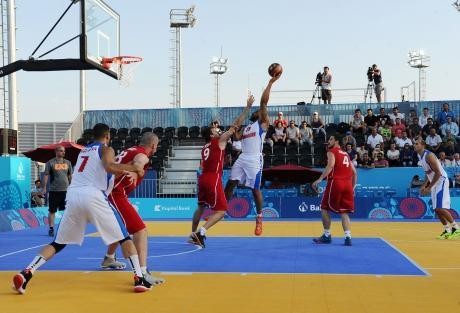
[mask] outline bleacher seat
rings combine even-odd
[[[182,126],[177,129],[177,138],[180,140],[186,139],[188,135],[188,127],[184,126]]]
[[[152,132],[153,131],[151,127],[143,127],[141,131],[141,135],[142,134],[146,132]]]
[[[115,128],[110,128],[110,134],[111,138],[112,138],[116,137],[118,130]]]
[[[289,156],[297,156],[298,153],[299,155],[299,149],[298,145],[292,143],[286,146],[286,154]]]
[[[309,156],[301,156],[299,159],[299,163],[298,165],[307,167],[311,167],[313,165],[312,160],[312,159],[311,155],[307,155]]]
[[[189,128],[189,137],[193,139],[195,139],[199,137],[200,133],[200,127],[198,126],[193,126]]]
[[[272,147],[269,145],[271,144],[265,143],[263,145],[263,151],[262,151],[264,155],[271,155],[273,152]]]
[[[350,125],[348,123],[342,122],[337,125],[337,131],[342,134],[344,134],[348,131],[350,130]]]
[[[114,149],[116,154],[118,154],[123,150],[124,144],[123,146],[123,141],[117,138],[114,138],[111,143],[112,148]]]
[[[164,137],[170,139],[174,138],[175,136],[175,127],[166,127],[164,130]]]
[[[137,136],[134,138],[130,136],[129,136],[125,138],[124,147],[124,149],[126,149],[136,145],[137,143]]]
[[[288,155],[286,158],[286,164],[297,165],[299,165],[299,159],[297,155]]]
[[[327,138],[328,138],[332,135],[336,135],[338,129],[338,125],[333,123],[331,123],[327,125],[325,129]]]
[[[93,138],[93,130],[91,129],[85,129],[82,135],[82,138],[85,138],[87,140],[92,140]]]
[[[129,129],[129,136],[132,138],[138,138],[141,133],[141,129],[137,127],[136,127]]]
[[[164,128],[162,127],[156,127],[153,129],[153,133],[155,133],[159,138],[163,137],[164,133]]]

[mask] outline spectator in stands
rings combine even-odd
[[[431,128],[435,128],[433,117],[432,119],[431,117],[427,119],[427,124],[423,126],[422,131],[422,136],[425,141],[426,139],[426,137],[430,135],[430,130]],[[436,133],[436,128],[435,131]]]
[[[31,196],[32,200],[35,205],[35,206],[40,207],[44,206],[45,201],[44,196],[43,189],[41,186],[41,182],[38,178],[34,183],[34,188],[32,188],[31,192]]]
[[[365,154],[369,155],[369,152],[366,147],[365,143],[364,144],[363,142],[361,146],[357,148],[358,160],[363,160]],[[359,161],[358,162],[359,164]]]
[[[383,137],[379,134],[378,135],[376,128],[372,129],[371,135],[368,136],[367,140],[367,144],[368,148],[372,151],[376,146],[378,144],[380,145],[384,143]]]
[[[310,146],[313,145],[313,132],[310,126],[311,125],[308,125],[306,121],[302,121],[299,131],[300,135],[300,143],[302,144],[308,143]]]
[[[288,127],[286,129],[286,141],[287,145],[290,145],[292,143],[298,146],[299,145],[300,133],[299,128],[295,125],[295,121],[293,120],[291,120]]]
[[[394,137],[398,135],[398,133],[403,133],[401,132],[406,131],[406,127],[403,123],[402,125],[402,121],[398,116],[395,120],[394,125],[392,127],[392,134]]]
[[[278,114],[277,119],[274,120],[273,125],[276,127],[278,124],[278,122],[281,122],[283,127],[286,128],[287,126],[287,119],[286,121],[283,117],[283,112],[278,112]]]
[[[377,160],[374,161],[374,164],[375,168],[384,168],[389,167],[389,163],[388,162],[384,157],[384,153],[382,152],[381,152],[377,154]]]
[[[398,119],[399,117],[400,121],[405,121],[405,116],[404,114],[399,112],[399,108],[398,107],[394,107],[392,111],[393,112],[389,114],[389,116],[391,120],[393,125],[395,124],[397,117]]]
[[[400,152],[397,148],[396,150],[396,144],[393,142],[392,142],[388,151],[387,152],[387,159],[389,162],[389,166],[392,167],[396,167],[400,166]]]
[[[400,164],[405,167],[409,167],[413,166],[413,162],[415,155],[415,151],[411,149],[411,148],[407,143],[402,150],[400,152]]]
[[[460,185],[460,173],[455,173],[454,176],[453,182],[453,186],[454,188],[458,188]]]
[[[449,105],[448,103],[444,103],[443,105],[443,109],[438,113],[437,118],[437,123],[438,121],[439,125],[442,125],[447,122],[447,117],[451,116],[453,122],[455,119],[454,113],[449,109]]]
[[[368,109],[367,110],[367,114],[364,118],[364,122],[366,126],[367,130],[367,134],[370,134],[372,129],[374,128],[378,128],[379,123],[380,119],[376,116],[373,113],[372,109],[370,108]]]
[[[373,161],[369,156],[368,154],[363,154],[363,159],[359,161],[358,162],[358,167],[367,168],[374,168],[375,166]]]
[[[273,136],[275,132],[275,127],[273,125],[269,125],[268,130],[267,128],[267,133],[265,137],[264,143],[268,143],[273,150],[274,141],[273,143]]]
[[[413,145],[413,143],[411,139],[407,137],[407,133],[408,132],[404,131],[402,133],[395,138],[395,142],[398,149],[403,149],[406,144],[410,146],[411,148]]]
[[[442,136],[446,136],[447,131],[449,130],[451,135],[452,135],[455,137],[457,137],[459,132],[459,129],[457,123],[453,121],[452,117],[451,116],[447,116],[446,118],[446,122],[440,126],[440,129]]]
[[[285,129],[283,126],[282,122],[278,122],[276,126],[275,131],[272,137],[274,143],[285,143],[286,141],[286,134]]]
[[[332,92],[331,86],[332,76],[330,72],[329,67],[325,66],[324,66],[323,70],[324,70],[321,77],[321,93],[324,104],[331,104]]]
[[[439,162],[440,162],[442,167],[447,168],[445,167],[449,167],[451,166],[451,162],[450,160],[446,158],[446,155],[444,151],[440,151],[442,152],[439,152]]]
[[[347,143],[345,146],[345,150],[349,156],[350,159],[356,168],[357,165],[357,161],[358,157],[356,150],[353,147],[351,143]]]
[[[451,166],[454,167],[460,167],[460,154],[458,153],[454,153],[452,163],[451,161]]]
[[[366,129],[365,128],[364,118],[361,113],[360,109],[356,109],[354,114],[350,123],[352,133],[356,136],[358,134],[365,134]]]
[[[442,138],[443,144],[445,144],[449,142],[449,141],[453,142],[454,147],[457,143],[457,137],[452,134],[451,130],[447,129],[446,132],[445,136]],[[446,123],[442,125],[447,125],[447,123]]]
[[[346,134],[346,135],[342,140],[342,146],[345,147],[346,147],[347,144],[351,144],[353,149],[357,148],[356,147],[356,140],[352,135],[351,131],[347,131]]]
[[[409,116],[407,117],[406,118],[405,125],[410,126],[408,125],[412,125],[414,121],[413,120],[414,118],[418,118],[415,110],[411,109],[409,112]],[[418,124],[418,121],[417,122]]]
[[[415,138],[422,135],[422,128],[419,124],[419,120],[418,117],[414,117],[411,124],[406,128],[408,132],[408,137],[411,138]]]
[[[430,130],[430,134],[426,137],[426,145],[427,149],[433,152],[437,153],[441,145],[442,141],[441,137],[436,133],[436,130],[433,126]]]
[[[392,134],[391,129],[389,123],[391,122],[389,121],[379,128],[379,132],[381,135],[384,141],[384,144],[387,148],[388,147],[390,140],[391,142]]]
[[[379,154],[384,152],[380,144],[377,144],[373,150],[372,151],[372,155],[371,159],[374,161],[377,160],[378,153]]]
[[[423,112],[419,117],[419,126],[423,128],[427,123],[428,122],[428,118],[432,118],[432,116],[429,112],[429,110],[426,106],[424,109],[423,107]]]
[[[391,120],[388,114],[386,114],[385,109],[386,108],[381,107],[380,110],[380,114],[376,116],[379,118],[380,125],[382,126],[386,124],[390,125],[391,121]]]
[[[452,160],[455,153],[455,144],[456,142],[454,137],[449,135],[449,133],[446,137],[443,138],[443,143],[441,146],[440,151],[443,151],[445,154],[447,159]]]
[[[315,136],[316,137],[321,133],[324,137],[325,142],[326,140],[326,135],[325,126],[323,122],[319,116],[319,114],[318,112],[314,112],[311,118],[311,126]]]

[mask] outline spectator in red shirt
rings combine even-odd
[[[398,133],[402,133],[402,132],[406,131],[406,127],[405,125],[401,123],[401,119],[400,118],[396,118],[395,120],[395,124],[392,127],[392,134],[393,136],[397,136]]]
[[[281,121],[283,128],[286,128],[288,123],[287,124],[287,120],[285,120],[283,116],[283,112],[278,112],[278,116],[276,120],[274,120],[273,125],[276,126],[277,126],[279,121],[280,123]]]

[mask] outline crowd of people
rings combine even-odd
[[[384,107],[380,108],[378,113],[369,108],[364,116],[360,109],[356,109],[349,122],[336,125],[338,133],[342,132],[341,145],[342,149],[347,152],[355,166],[366,168],[397,167],[408,167],[417,166],[418,159],[414,150],[414,143],[416,138],[421,137],[427,142],[427,149],[435,153],[444,167],[460,167],[460,152],[458,118],[451,110],[448,103],[444,103],[440,112],[430,112],[428,108],[424,108],[418,117],[416,110],[411,110],[408,115],[400,112],[398,107],[394,107],[389,113]],[[284,119],[283,112],[279,112],[268,131],[265,141],[272,149],[275,144],[294,145],[311,145],[318,143],[325,142],[327,125],[323,122],[318,112],[314,112],[308,121],[304,120],[298,124],[293,120]]]

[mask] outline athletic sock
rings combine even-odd
[[[330,237],[331,235],[330,229],[324,229],[324,234],[325,236]]]
[[[444,229],[447,233],[451,233],[451,229],[449,225],[450,224],[446,224],[445,226],[444,224]]]
[[[455,221],[454,222],[450,224],[451,228],[453,229],[457,229],[458,231],[459,227]]]
[[[141,267],[140,267],[138,255],[132,255],[128,257],[129,262],[133,271],[136,276],[141,277],[143,276],[142,273]]]
[[[205,236],[206,235],[206,231],[207,231],[204,227],[200,227],[200,230],[199,231],[201,236]]]
[[[26,268],[32,272],[32,274],[40,267],[48,261],[42,256],[41,255],[37,255],[33,260]]]
[[[347,237],[351,238],[351,231],[344,231],[345,237]]]
[[[141,266],[141,272],[144,274],[148,273],[147,272],[147,266]]]
[[[115,254],[106,254],[106,257],[114,259],[115,258]]]
[[[258,217],[260,218],[264,216],[263,215],[262,213],[258,213],[257,216]]]

